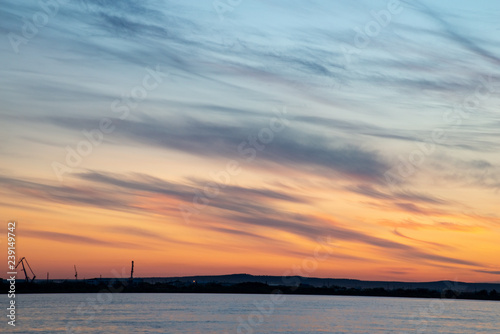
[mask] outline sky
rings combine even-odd
[[[397,1],[243,0],[187,1],[173,0],[129,1],[79,0],[23,1],[5,0],[0,5],[0,215],[7,235],[7,222],[16,220],[16,257],[26,257],[38,277],[73,278],[75,264],[80,278],[129,276],[130,261],[135,260],[135,277],[232,274],[280,275],[295,274],[317,277],[412,281],[453,280],[476,282],[500,282],[500,223],[500,110],[500,2],[492,0],[468,1]]]

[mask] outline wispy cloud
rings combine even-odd
[[[63,243],[78,244],[106,247],[120,248],[129,249],[129,248],[136,249],[141,249],[145,247],[147,249],[152,249],[152,247],[128,242],[103,240],[86,236],[82,236],[69,233],[65,233],[52,231],[36,230],[23,230],[23,235],[27,237],[46,240],[55,241]]]
[[[161,219],[160,225],[205,234],[223,242],[226,251],[245,252],[265,243],[259,251],[286,256],[303,256],[306,245],[326,234],[350,245],[338,253],[340,263],[364,261],[360,249],[371,250],[363,256],[395,275],[410,275],[411,271],[382,263],[385,258],[402,265],[416,262],[416,271],[425,266],[470,268],[469,275],[495,273],[491,264],[473,260],[486,232],[497,233],[498,217],[496,206],[500,185],[498,93],[500,89],[498,22],[499,2],[485,0],[478,3],[457,2],[401,1],[404,10],[372,36],[363,31],[368,23],[377,21],[373,13],[387,8],[387,1],[379,0],[366,3],[334,1],[258,1],[233,11],[221,22],[210,4],[174,0],[156,1],[123,1],[83,0],[61,4],[46,24],[28,39],[23,32],[23,18],[31,19],[42,3],[6,0],[1,7],[0,33],[5,37],[0,45],[0,79],[2,104],[0,130],[0,176],[2,208],[22,219],[38,210],[58,222],[64,221],[64,210],[83,209],[89,216],[102,209],[130,219],[103,224],[102,231],[128,239],[121,243],[44,227],[43,222],[35,223],[28,237],[70,244],[138,249],[136,240],[148,240],[155,249],[174,244],[214,250],[217,246],[202,238],[171,236],[156,227],[132,225],[134,218]],[[179,218],[179,205],[193,205],[193,198],[211,181],[207,174],[234,159],[241,163],[243,172],[222,188],[188,227]],[[50,168],[54,161],[64,161],[67,146],[76,150],[85,137],[81,131],[97,129],[102,118],[111,120],[115,128],[61,184]],[[264,148],[253,147],[259,154],[250,164],[241,152],[241,144],[255,137],[273,116],[275,106],[287,106],[289,125]],[[123,106],[136,104],[130,89],[141,82],[145,67],[157,66],[169,72],[169,80],[122,118],[112,103],[118,99]],[[384,173],[404,158],[418,165],[418,151],[423,144],[430,150],[416,173],[402,179],[397,190],[387,186]],[[444,121],[459,103],[463,105],[485,79],[491,94],[458,125]],[[471,237],[462,250],[455,247],[457,239],[435,242],[434,232]],[[429,141],[435,131],[444,129],[447,137],[430,148]],[[7,36],[12,33],[24,38],[16,54]],[[363,37],[368,42],[360,48]]]

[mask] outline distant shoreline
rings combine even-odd
[[[124,279],[115,279],[96,283],[90,280],[56,282],[52,281],[42,281],[34,283],[21,281],[17,283],[17,289],[16,293],[21,294],[75,293],[173,293],[234,294],[265,294],[280,293],[290,295],[318,295],[390,297],[455,299],[500,301],[500,293],[494,289],[490,291],[485,290],[473,291],[467,291],[448,289],[441,290],[420,288],[412,289],[387,289],[382,287],[368,288],[350,288],[338,286],[327,286],[317,287],[306,284],[300,284],[295,286],[283,285],[271,285],[259,282],[247,282],[231,284],[211,283],[202,283],[192,282],[188,283],[177,281],[153,284]],[[7,284],[2,281],[3,289],[7,288]]]

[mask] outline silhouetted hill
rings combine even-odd
[[[500,284],[490,283],[470,283],[446,281],[413,283],[407,282],[366,281],[347,279],[335,279],[309,278],[297,276],[286,277],[276,276],[256,276],[245,274],[235,274],[233,275],[173,277],[141,278],[100,278],[77,280],[36,280],[32,282],[27,282],[20,280],[16,282],[16,293],[86,293],[109,292],[142,293],[226,293],[249,294],[269,294],[277,291],[284,294],[333,295],[437,298],[500,300]],[[9,284],[6,280],[2,280],[0,288],[7,291]]]
[[[176,281],[187,283],[191,283],[194,281],[200,284],[212,283],[225,284],[234,284],[250,282],[264,283],[273,286],[295,286],[300,284],[307,285],[314,287],[325,287],[334,286],[347,288],[362,289],[384,288],[388,290],[403,289],[418,289],[441,290],[457,290],[469,292],[484,290],[490,291],[495,290],[500,291],[500,283],[473,283],[446,281],[424,282],[375,281],[366,281],[350,279],[336,279],[316,278],[296,276],[285,277],[279,276],[251,275],[246,274],[233,274],[229,275],[207,276],[162,277],[156,278],[142,278],[143,282],[154,283],[163,283]]]

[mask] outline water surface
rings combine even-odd
[[[17,333],[179,333],[204,334],[239,333],[302,333],[364,333],[368,334],[397,333],[444,333],[448,334],[475,333],[498,333],[500,326],[500,302],[372,297],[330,296],[308,296],[286,295],[277,300],[268,295],[196,294],[34,294],[17,296],[17,319],[15,329],[7,325],[7,318],[3,315],[2,331]],[[1,304],[6,305],[6,297]]]

